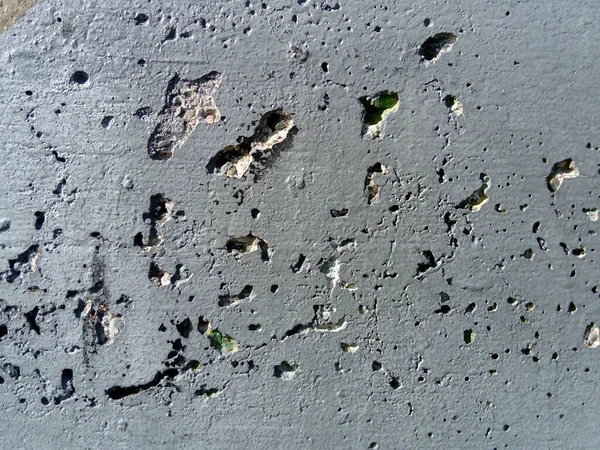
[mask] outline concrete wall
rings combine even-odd
[[[597,221],[592,221],[599,199],[598,7],[596,2],[467,2],[329,1],[80,1],[41,0],[0,37],[2,68],[0,119],[3,141],[0,174],[0,426],[3,448],[428,449],[504,448],[561,449],[589,448],[598,442],[597,424],[599,352],[591,323],[600,321]],[[398,110],[386,116],[380,139],[362,135],[363,105],[358,99],[388,90],[399,94]],[[257,143],[269,132],[264,114],[279,108],[293,117],[293,128],[273,147],[260,150]],[[225,176],[209,164],[220,150],[235,144],[251,166],[238,178]],[[441,31],[458,38],[436,61],[426,61],[423,43]],[[156,134],[175,148],[170,159],[151,159],[148,148]],[[555,168],[551,183],[565,179],[559,190],[551,193],[547,181],[555,163],[573,160]],[[218,71],[218,81],[187,83]],[[245,248],[229,240],[250,235]]]

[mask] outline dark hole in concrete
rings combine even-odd
[[[96,294],[100,292],[101,292],[104,287],[104,283],[102,280],[98,280],[93,286],[88,289],[88,292],[91,294]]]
[[[36,318],[39,311],[39,307],[35,306],[37,307],[34,308],[30,311],[25,313],[24,315],[26,319],[31,330],[38,334],[39,336],[40,332],[40,328],[36,322]]]
[[[73,83],[79,84],[81,85],[87,83],[89,79],[89,75],[84,71],[77,71],[72,74],[70,81]]]
[[[306,259],[305,255],[301,254],[300,255],[298,261],[294,264],[292,266],[292,271],[295,273],[299,272],[301,270],[304,263]]]
[[[278,365],[274,366],[274,376],[277,378],[282,378],[284,374],[288,373],[292,373],[295,372],[296,368],[291,364],[286,361],[282,361],[282,363]]]
[[[137,14],[135,18],[134,18],[136,27],[137,26],[142,25],[147,23],[149,19],[149,17],[147,14],[143,13],[138,13],[140,14]]]
[[[36,230],[40,230],[43,226],[45,219],[45,213],[46,212],[38,211],[34,213],[34,215],[36,218],[35,224],[35,228]]]
[[[172,40],[176,39],[177,33],[176,27],[171,27],[167,33],[163,41],[164,42]]]
[[[190,335],[193,329],[193,325],[190,319],[188,318],[187,318],[177,324],[176,326],[177,330],[181,335],[183,337],[187,339]]]
[[[101,124],[103,128],[109,128],[112,122],[114,117],[112,116],[106,116],[102,119]]]
[[[437,58],[441,51],[455,43],[457,39],[457,36],[451,33],[446,32],[442,32],[428,38],[421,46],[419,50],[419,55],[424,59],[428,61],[433,60]]]
[[[435,313],[440,314],[447,314],[451,311],[451,307],[448,305],[442,305],[440,308],[435,311]]]
[[[149,106],[144,106],[146,107],[141,107],[136,110],[134,114],[134,116],[138,117],[139,118],[143,118],[152,114],[153,113],[153,109]]]
[[[335,209],[331,209],[330,212],[331,216],[334,218],[344,217],[348,215],[349,211],[348,208],[344,208],[339,210]]]

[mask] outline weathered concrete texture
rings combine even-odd
[[[268,449],[591,448],[596,444],[600,361],[595,324],[600,323],[598,228],[600,144],[597,2],[531,2],[329,1],[82,1],[42,0],[0,38],[3,71],[0,110],[4,142],[0,179],[0,428],[3,448],[264,448]],[[151,159],[148,143],[157,127],[172,153],[170,159]],[[211,171],[209,161],[225,148],[236,149],[223,160],[227,172]],[[561,189],[551,193],[547,176],[561,174]],[[556,173],[554,165],[571,158],[574,168]],[[264,114],[280,109],[293,118],[292,122]],[[398,110],[388,100],[398,92]]]

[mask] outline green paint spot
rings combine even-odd
[[[382,124],[387,115],[398,110],[399,101],[399,97],[398,93],[385,90],[373,96],[366,96],[359,98],[359,102],[363,105],[364,109],[363,114],[363,124],[362,135],[372,138],[380,138],[382,134]]]
[[[355,344],[353,344],[341,343],[341,349],[346,353],[354,353],[358,350],[359,346]]]
[[[207,388],[202,388],[198,390],[195,393],[196,396],[205,396],[209,398],[213,398],[217,396],[218,392],[219,391],[215,388],[205,389]]]
[[[315,325],[313,329],[316,331],[329,332],[335,332],[343,330],[346,326],[347,324],[346,317],[344,316],[336,322],[318,325]]]
[[[358,284],[356,283],[344,283],[341,287],[346,290],[351,291],[356,291],[358,288]]]
[[[225,334],[217,330],[210,330],[205,334],[210,338],[211,346],[218,350],[223,354],[230,354],[234,353],[238,350],[238,346],[236,341],[232,337]]]
[[[474,338],[474,334],[473,330],[469,329],[464,331],[464,341],[466,344],[470,344],[473,342]]]
[[[535,256],[534,250],[530,248],[526,250],[525,251],[522,255],[525,258],[529,260],[533,260]]]

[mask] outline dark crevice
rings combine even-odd
[[[302,333],[311,329],[309,325],[301,324],[297,324],[291,329],[285,332],[285,338],[290,337],[294,335]]]
[[[223,295],[219,297],[218,305],[221,307],[231,306],[242,301],[250,299],[251,295],[253,291],[253,286],[247,284],[240,292],[239,294],[235,295]]]
[[[39,311],[39,307],[35,306],[37,307],[34,308],[30,311],[25,313],[24,315],[31,330],[38,334],[39,336],[40,332],[40,328],[36,322],[36,318]]]
[[[420,276],[427,272],[427,271],[436,267],[437,263],[432,251],[426,250],[421,253],[426,259],[427,261],[423,263],[418,263],[417,268],[417,272],[416,276]]]
[[[44,225],[44,221],[46,220],[46,213],[43,211],[37,211],[33,214],[35,217],[35,229],[37,230],[41,230]]]
[[[188,318],[187,318],[177,324],[176,327],[177,331],[179,332],[181,336],[187,339],[190,335],[194,328],[192,323],[190,319]]]
[[[56,161],[59,162],[64,163],[66,162],[66,158],[59,156],[58,152],[55,150],[53,150],[52,153],[54,156]]]
[[[54,398],[55,405],[57,405],[73,396],[75,392],[75,389],[73,383],[73,369],[63,369],[61,377],[61,387],[63,391],[63,394]]]
[[[305,255],[301,254],[300,254],[298,259],[296,263],[294,263],[291,267],[293,272],[296,273],[300,272],[301,271],[303,266],[306,259]]]
[[[179,374],[179,369],[171,368],[161,372],[157,372],[153,379],[149,382],[143,384],[123,387],[121,386],[115,386],[110,388],[105,391],[109,398],[116,400],[122,399],[131,396],[136,395],[144,391],[155,387],[164,379],[172,379]]]
[[[160,229],[164,223],[170,219],[171,210],[173,206],[173,202],[163,194],[160,193],[150,196],[150,205],[148,211],[143,214],[142,217],[145,222],[150,224],[150,228],[148,236],[148,241],[144,244],[143,234],[141,233],[136,234],[134,238],[134,245],[142,248],[158,246],[162,243],[163,239]]]

